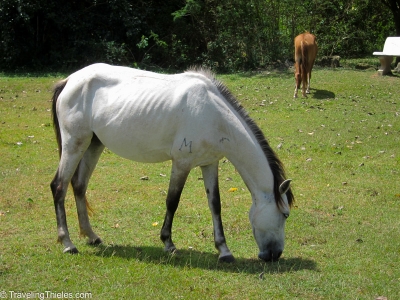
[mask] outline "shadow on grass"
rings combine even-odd
[[[322,100],[325,99],[334,99],[335,97],[335,93],[331,92],[331,91],[315,89],[310,89],[314,91],[312,95],[313,98]]]
[[[95,255],[102,257],[117,257],[129,260],[134,260],[149,263],[171,266],[179,268],[196,268],[221,271],[233,273],[242,273],[255,274],[266,273],[268,274],[294,272],[304,270],[311,270],[318,271],[316,263],[312,260],[306,259],[300,257],[290,258],[283,257],[277,262],[264,262],[256,258],[252,259],[244,258],[236,258],[235,263],[227,263],[219,262],[217,253],[208,253],[190,249],[184,250],[178,250],[177,253],[172,254],[164,252],[162,247],[143,246],[137,247],[125,245],[105,245],[101,244],[95,248]]]

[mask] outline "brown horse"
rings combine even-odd
[[[302,93],[303,97],[308,97],[305,95],[310,93],[310,86],[311,72],[314,64],[318,49],[315,36],[308,32],[299,35],[294,39],[295,49],[295,79],[296,83],[294,95],[295,99],[297,97],[297,93],[302,83]]]

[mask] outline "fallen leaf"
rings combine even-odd
[[[141,180],[149,180],[149,177],[148,176],[144,176],[139,179]]]
[[[238,188],[231,188],[227,191],[230,192],[234,192],[238,190]]]
[[[112,228],[119,228],[120,225],[117,223],[113,225]]]
[[[154,227],[158,226],[159,223],[157,222],[153,222],[152,225]]]

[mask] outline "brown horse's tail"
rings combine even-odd
[[[304,88],[307,84],[307,77],[308,69],[307,71],[308,65],[308,48],[306,43],[305,45],[305,41],[302,41],[301,44],[301,54],[302,58],[301,65],[301,71],[302,85]]]
[[[57,101],[59,96],[63,90],[69,80],[65,79],[57,83],[54,87],[54,93],[52,99],[52,116],[55,133],[58,146],[59,153],[59,157],[61,157],[62,150],[61,143],[61,136],[59,123],[56,108]]]

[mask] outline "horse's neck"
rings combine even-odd
[[[238,171],[251,193],[255,193],[257,191],[273,191],[273,175],[267,159],[262,149],[254,135],[246,125],[240,124],[242,127],[237,128],[238,130],[231,135],[230,142],[226,144],[225,150],[225,155]]]

